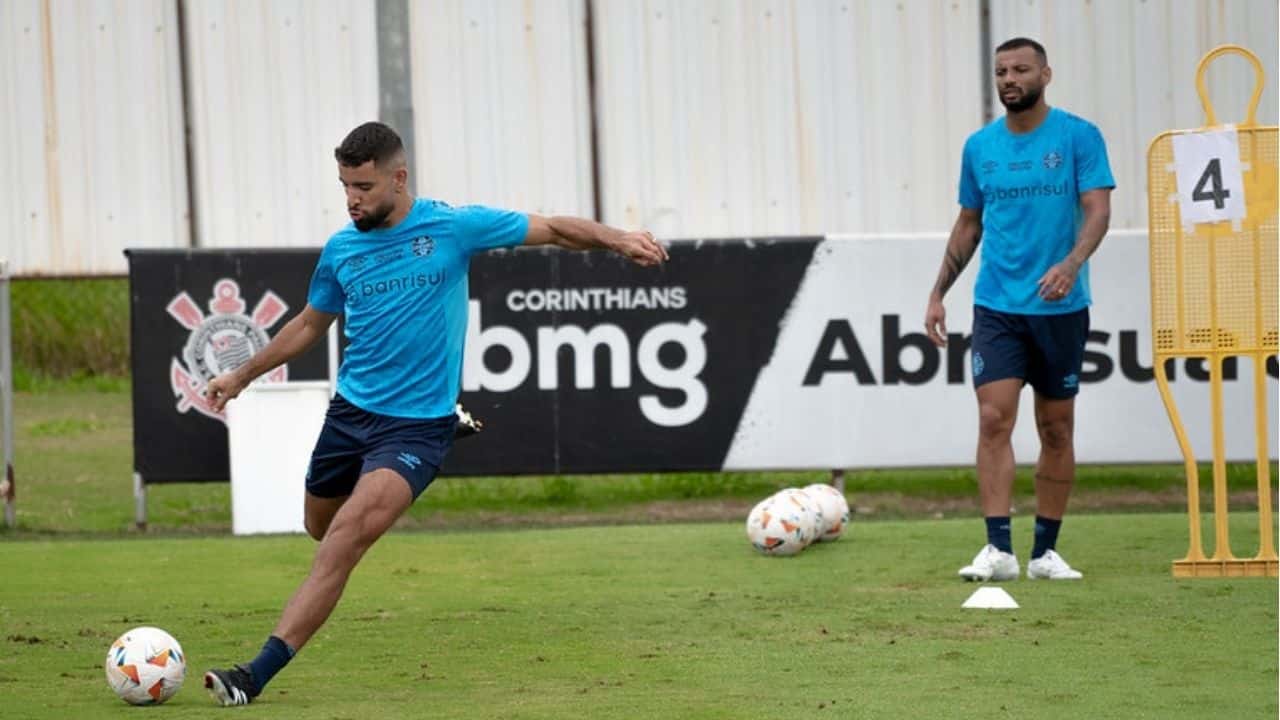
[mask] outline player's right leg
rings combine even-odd
[[[352,495],[338,511],[320,543],[309,575],[288,603],[273,633],[296,651],[300,649],[329,616],[341,595],[351,572],[368,549],[385,533],[413,502],[414,496],[408,481],[393,469],[380,468],[361,477]]]
[[[1018,410],[1019,398],[1027,370],[1027,353],[1025,329],[1019,316],[996,312],[977,306],[974,310],[974,325],[972,339],[972,368],[979,415],[979,429],[976,456],[976,468],[982,509],[987,528],[987,543],[968,565],[960,569],[958,574],[965,579],[974,581],[1013,580],[1021,571],[1012,549],[1009,511],[1011,506],[1015,465],[1011,437]]]
[[[364,418],[363,413],[337,394],[332,400],[307,469],[304,520],[307,533],[317,540],[322,540],[337,513],[350,497],[360,476],[360,471],[367,446],[362,429]],[[247,704],[260,693],[263,683],[255,680],[253,668],[257,667],[260,675],[271,675],[291,659],[298,646],[292,646],[278,636],[270,636],[259,654],[252,662],[226,669],[211,669],[204,675],[205,686],[218,704],[226,706]]]
[[[1016,579],[1021,571],[1012,547],[1010,512],[1015,469],[1011,438],[1023,380],[1015,378],[1005,378],[985,383],[977,389],[979,412],[979,434],[976,462],[980,499],[987,531],[987,543],[969,564],[959,570],[959,576],[971,581],[1003,581]]]

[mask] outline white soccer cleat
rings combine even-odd
[[[1082,573],[1070,567],[1068,563],[1052,549],[1049,549],[1039,558],[1032,559],[1028,564],[1027,575],[1029,579],[1074,580],[1082,580]]]
[[[994,581],[998,582],[1018,579],[1020,568],[1017,558],[1014,554],[1001,551],[989,543],[975,557],[971,564],[960,569],[958,574],[967,581],[977,581],[981,582]]]

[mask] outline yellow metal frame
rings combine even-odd
[[[1190,544],[1186,557],[1173,563],[1174,577],[1277,576],[1280,566],[1273,534],[1270,465],[1268,448],[1266,359],[1277,354],[1277,206],[1277,127],[1256,125],[1256,113],[1266,77],[1257,56],[1241,46],[1223,45],[1204,55],[1196,70],[1196,83],[1208,124],[1199,130],[1161,132],[1148,148],[1148,176],[1153,362],[1156,382],[1184,459],[1187,486]],[[1236,128],[1240,143],[1247,216],[1238,230],[1229,222],[1197,225],[1190,233],[1183,227],[1177,203],[1170,200],[1176,182],[1172,168],[1172,135],[1214,129],[1219,124],[1207,91],[1204,74],[1210,62],[1226,54],[1241,54],[1253,65],[1256,81],[1245,122]],[[1243,559],[1232,556],[1229,541],[1223,405],[1223,361],[1236,355],[1253,359],[1259,539],[1258,555]],[[1200,486],[1197,462],[1169,385],[1165,362],[1174,358],[1204,358],[1208,361],[1213,458],[1212,466],[1215,544],[1213,557],[1205,557],[1201,535]],[[1244,283],[1252,287],[1251,294],[1239,290]]]

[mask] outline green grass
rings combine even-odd
[[[745,542],[740,523],[392,534],[370,551],[333,617],[244,717],[301,718],[499,718],[546,719],[816,717],[847,718],[1129,718],[1277,717],[1277,624],[1274,580],[1173,580],[1168,562],[1181,549],[1186,521],[1176,514],[1077,516],[1064,534],[1071,560],[1088,574],[1080,584],[1020,581],[1004,585],[1023,607],[1015,611],[965,611],[959,607],[973,588],[953,576],[973,548],[972,521],[854,523],[847,538],[788,559],[758,557]],[[283,602],[306,572],[314,545],[300,537],[18,541],[5,544],[0,614],[8,649],[0,657],[4,718],[223,717],[198,686],[202,668],[250,658],[270,630]],[[101,662],[113,636],[140,623],[164,627],[182,642],[190,661],[188,685],[165,707],[142,712],[119,703],[104,683]],[[1022,554],[1029,539],[1020,527],[1016,542]]]
[[[133,523],[131,409],[127,382],[120,387],[59,380],[42,393],[19,393],[14,401],[19,533],[128,533]],[[639,510],[657,503],[699,505],[729,504],[710,516],[746,515],[742,506],[784,487],[828,480],[827,472],[770,472],[474,478],[440,478],[411,510],[404,524],[421,527],[578,522],[626,522],[652,516]],[[972,468],[919,470],[903,469],[848,472],[846,482],[851,501],[866,517],[898,518],[976,513],[976,486]],[[1144,509],[1175,510],[1184,507],[1185,483],[1180,466],[1161,466],[1081,467],[1075,500],[1092,509],[1133,507],[1134,496]],[[228,483],[150,485],[148,510],[152,530],[164,532],[228,531],[231,523]],[[1256,488],[1252,466],[1232,465],[1227,467],[1231,491],[1249,491]],[[1029,468],[1019,469],[1014,501],[1029,508],[1034,487]],[[1208,510],[1209,467],[1202,467],[1202,485]]]
[[[127,278],[100,278],[96,279],[36,279],[16,280],[11,283],[12,319],[12,343],[14,354],[14,384],[21,390],[46,390],[55,379],[73,378],[89,383],[104,382],[96,379],[106,377],[106,383],[118,385],[129,372],[129,300]]]

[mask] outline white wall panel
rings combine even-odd
[[[184,4],[188,46],[191,125],[193,129],[194,182],[198,244],[205,247],[320,246],[348,220],[332,149],[359,123],[379,118],[375,0],[201,0]]]
[[[1045,45],[1055,75],[1045,95],[1050,103],[1097,123],[1105,138],[1118,187],[1113,200],[1112,228],[1145,228],[1147,224],[1146,181],[1146,152],[1149,141],[1162,131],[1203,126],[1205,118],[1195,86],[1195,68],[1201,57],[1217,45],[1231,43],[1246,46],[1261,58],[1268,77],[1257,119],[1262,124],[1277,125],[1278,56],[1276,0],[1157,0],[1092,2],[1088,0],[992,0],[992,42],[996,44],[1015,36],[1030,36]],[[1215,61],[1206,76],[1220,122],[1242,122],[1254,79],[1252,68],[1242,59],[1231,57]]]
[[[948,228],[955,217],[956,180],[963,141],[983,121],[977,1],[765,0],[600,0],[594,4],[604,218],[624,226],[645,226],[667,237],[932,230]]]
[[[187,194],[176,7],[171,0],[6,0],[0,3],[0,234],[0,255],[10,256],[15,274],[79,274],[122,273],[126,266],[122,251],[125,247],[180,247],[188,245]]]
[[[442,0],[438,2],[411,2],[411,53],[417,177],[413,185],[418,194],[440,198],[454,204],[482,203],[539,213],[593,214],[585,9],[584,0]]]

